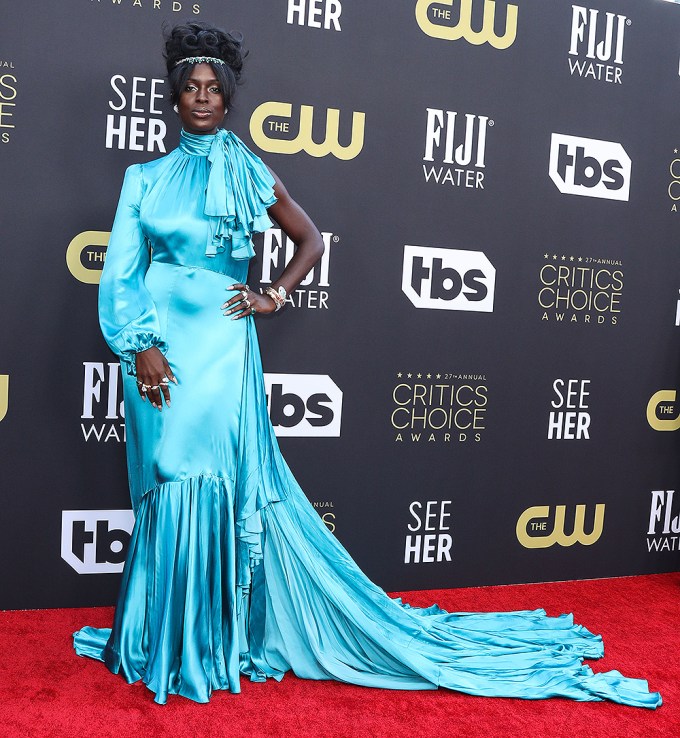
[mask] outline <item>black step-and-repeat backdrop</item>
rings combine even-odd
[[[119,366],[100,336],[96,315],[97,285],[125,167],[163,155],[178,144],[178,120],[169,105],[162,55],[162,26],[193,18],[243,32],[249,51],[245,79],[227,123],[272,166],[324,233],[325,257],[274,318],[258,319],[271,415],[284,454],[318,512],[369,575],[388,590],[603,577],[677,570],[680,559],[680,400],[680,6],[663,0],[497,0],[268,0],[65,0],[61,2],[0,0],[0,155],[2,163],[0,302],[0,440],[2,503],[0,518],[0,608],[112,604],[133,523],[124,464],[125,431]],[[265,284],[276,278],[295,248],[275,227],[258,238],[249,283]]]

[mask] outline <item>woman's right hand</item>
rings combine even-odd
[[[137,387],[140,395],[144,400],[148,397],[153,407],[162,410],[162,395],[168,408],[171,403],[168,382],[171,381],[177,384],[177,380],[172,371],[164,355],[157,347],[155,346],[136,354],[135,359],[137,382]]]

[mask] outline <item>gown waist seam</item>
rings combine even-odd
[[[235,279],[230,273],[198,265],[183,264],[175,263],[177,262],[164,261],[160,259],[152,259],[149,269],[155,264],[162,264],[179,268],[179,269],[192,270],[197,270],[206,271],[212,274],[216,274]]]

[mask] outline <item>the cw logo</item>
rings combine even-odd
[[[446,23],[451,20],[451,10],[440,7],[446,5],[453,6],[455,0],[417,0],[415,12],[417,22],[422,31],[432,37],[447,40],[458,40],[462,38],[474,45],[480,45],[487,42],[495,48],[501,50],[506,49],[515,42],[517,27],[518,6],[509,4],[507,8],[505,30],[502,36],[495,35],[494,28],[496,4],[494,0],[484,0],[484,11],[481,31],[472,30],[472,6],[473,0],[459,0],[459,19],[456,25],[439,24],[432,21],[428,12],[432,6],[437,6],[432,9],[432,18]]]
[[[0,421],[2,421],[7,414],[9,394],[9,375],[0,375]]]
[[[646,414],[649,425],[656,431],[676,431],[680,429],[680,416],[672,417],[676,412],[675,406],[669,403],[675,403],[677,394],[675,390],[660,390],[653,395],[648,402]],[[667,419],[660,419],[657,414],[668,415],[672,416]]]
[[[605,504],[596,504],[594,521],[592,531],[587,535],[584,530],[586,505],[576,505],[573,531],[570,535],[564,534],[566,505],[556,505],[553,530],[550,534],[545,533],[547,526],[545,519],[550,517],[550,506],[538,506],[530,507],[522,513],[517,522],[516,529],[516,536],[521,545],[527,548],[547,548],[557,543],[565,548],[578,542],[584,545],[592,545],[600,538],[603,528]]]
[[[98,284],[100,280],[105,257],[106,250],[111,232],[93,231],[85,231],[74,237],[67,248],[66,255],[66,262],[69,270],[76,279],[87,284]]]
[[[253,140],[261,149],[269,152],[285,154],[296,154],[303,150],[315,157],[322,157],[331,154],[342,160],[354,159],[363,149],[365,124],[365,113],[353,111],[351,140],[348,146],[342,146],[339,142],[339,109],[327,108],[326,121],[326,137],[322,143],[316,143],[312,136],[314,108],[308,105],[300,105],[299,131],[295,138],[289,139],[269,136],[270,132],[286,134],[290,132],[290,122],[286,121],[267,120],[272,117],[290,119],[292,112],[292,104],[272,101],[260,104],[254,111],[250,120],[250,133]]]

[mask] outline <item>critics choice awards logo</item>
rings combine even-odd
[[[293,112],[293,104],[286,102],[268,101],[261,104],[253,111],[250,121],[250,134],[254,143],[262,150],[273,153],[288,154],[296,154],[303,151],[314,157],[324,157],[330,154],[341,160],[352,160],[360,154],[364,144],[365,112],[347,112],[343,115],[342,134],[341,133],[341,111],[333,107],[323,111],[317,111],[310,105],[299,105],[299,112]]]
[[[451,549],[453,545],[453,536],[451,530],[451,500],[412,501],[407,509],[409,513],[407,527],[409,533],[405,536],[404,559],[404,564],[420,564],[446,561],[451,562]]]
[[[626,27],[631,25],[631,20],[624,15],[602,11],[584,6],[572,5],[571,32],[568,59],[570,75],[602,82],[617,84],[622,84],[624,42]]]
[[[287,297],[287,302],[290,306],[312,309],[329,309],[331,255],[334,247],[340,242],[340,237],[333,233],[325,231],[321,233],[324,245],[324,253],[318,263],[301,282],[300,286]],[[270,284],[282,272],[294,255],[296,244],[279,229],[273,228],[256,235],[253,239],[260,271],[259,280],[262,284]]]
[[[341,31],[340,18],[342,11],[342,5],[340,0],[287,0],[287,24],[303,25],[312,28]]]
[[[590,440],[590,430],[591,417],[589,412],[590,380],[584,379],[562,379],[558,378],[553,381],[553,398],[550,403],[551,409],[549,415],[547,436],[548,440]]]
[[[487,131],[495,125],[494,121],[487,116],[433,108],[427,108],[425,144],[423,159],[423,173],[425,182],[471,189],[484,189]]]
[[[647,546],[649,552],[680,551],[680,502],[675,499],[675,490],[656,490],[651,492],[651,498],[649,522],[647,533]]]
[[[95,5],[118,8],[123,10],[128,9],[134,9],[139,13],[139,9],[153,11],[165,11],[175,13],[182,13],[194,15],[200,15],[202,3],[198,2],[190,2],[186,0],[90,0],[90,5]]]
[[[15,112],[17,101],[18,80],[14,71],[14,62],[0,59],[0,143],[9,143],[13,132],[15,128]]]
[[[620,143],[555,133],[551,137],[549,176],[561,193],[611,200],[628,201],[631,177],[632,162]]]
[[[405,245],[404,250],[402,277],[402,291],[416,308],[482,312],[493,312],[496,270],[483,252]]]
[[[111,111],[106,116],[105,148],[126,149],[132,151],[141,151],[166,153],[165,138],[167,131],[160,106],[164,96],[165,80],[135,76],[128,78],[121,74],[114,74],[109,81],[112,89],[108,105]]]
[[[335,533],[336,527],[336,516],[335,507],[333,501],[315,501],[311,503],[331,533]]]
[[[593,506],[577,504],[574,512],[567,513],[567,505],[546,506],[542,505],[530,507],[522,512],[516,524],[516,538],[523,547],[531,549],[548,548],[556,544],[567,548],[577,543],[586,546],[596,543],[600,538],[603,531],[605,511],[605,504],[600,503]]]
[[[425,443],[480,442],[486,427],[486,415],[488,407],[488,388],[485,375],[437,372],[397,372],[391,395],[392,405],[390,420],[395,442],[408,443]]]
[[[451,41],[462,39],[473,45],[487,44],[499,50],[507,49],[515,42],[517,28],[518,5],[492,0],[424,0],[417,0],[415,7],[415,15],[417,23],[421,30],[430,37]],[[496,30],[504,27],[503,34],[497,34]],[[503,10],[505,15],[503,23]]]
[[[134,516],[132,510],[71,510],[62,512],[61,547],[61,558],[80,574],[101,574],[122,572],[134,524]]]
[[[679,149],[674,147],[673,154],[668,165],[669,173],[668,195],[670,203],[670,212],[677,213],[678,209],[677,205],[680,198],[680,156],[678,155]]]
[[[624,274],[621,260],[552,253],[544,253],[543,262],[538,271],[538,289],[537,300],[542,321],[562,323],[577,323],[595,325],[617,325],[620,316],[624,282]]]

